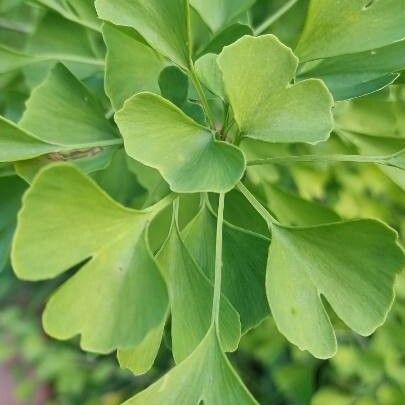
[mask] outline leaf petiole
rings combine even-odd
[[[275,164],[279,163],[286,164],[297,162],[324,162],[328,163],[337,162],[369,163],[398,167],[389,160],[396,155],[382,156],[373,156],[351,155],[302,155],[300,156],[292,156],[274,157],[259,159],[246,162],[248,166],[253,166],[269,164]]]
[[[212,322],[215,326],[219,337],[219,321],[220,301],[221,295],[222,273],[222,256],[223,234],[224,201],[225,197],[225,193],[219,193],[219,201],[217,217],[216,240],[215,263],[214,286],[213,302],[212,313]]]
[[[274,224],[279,224],[279,221],[268,212],[267,210],[256,198],[241,181],[238,183],[237,187],[253,207],[262,217],[269,225]]]

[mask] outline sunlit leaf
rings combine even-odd
[[[393,288],[396,274],[405,267],[405,254],[396,242],[397,236],[395,232],[378,221],[370,220],[355,221],[308,227],[294,228],[272,224],[272,241],[269,254],[267,282],[267,292],[272,314],[280,331],[293,343],[303,350],[307,350],[318,358],[327,358],[335,355],[337,343],[333,328],[321,298],[325,298],[339,317],[352,329],[359,334],[367,336],[374,332],[377,327],[383,324],[394,299]]]
[[[279,42],[272,34],[259,37],[252,37],[246,36],[223,50],[218,59],[219,65],[222,71],[226,91],[242,136],[273,142],[301,142],[316,143],[327,139],[333,127],[331,112],[333,100],[326,87],[322,81],[314,79],[307,80],[291,86],[298,64],[298,60],[289,48]]]
[[[178,192],[190,192],[209,191],[216,192],[227,191],[233,188],[242,175],[245,167],[244,157],[241,151],[234,146],[223,142],[217,141],[209,129],[198,124],[173,105],[159,96],[149,93],[141,93],[129,99],[115,117],[117,123],[124,138],[125,148],[130,156],[144,164],[158,169],[173,191]]]
[[[43,316],[44,329],[51,335],[60,339],[68,339],[80,333],[82,347],[87,350],[105,353],[118,348],[128,349],[141,342],[166,316],[168,302],[166,288],[146,241],[146,227],[154,214],[153,210],[137,211],[124,208],[114,201],[77,169],[68,165],[58,165],[42,170],[25,196],[22,210],[20,214],[13,246],[12,259],[13,267],[18,277],[29,280],[40,280],[55,277],[73,266],[88,260],[81,269],[59,288],[49,301]]]

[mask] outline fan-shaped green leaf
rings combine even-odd
[[[82,268],[57,290],[47,305],[43,319],[45,330],[55,338],[66,339],[81,333],[81,344],[84,349],[104,353],[117,348],[128,349],[141,342],[150,331],[160,325],[165,317],[168,305],[166,287],[147,244],[145,234],[148,223],[156,212],[152,209],[145,211],[137,211],[124,208],[112,200],[91,180],[73,166],[57,165],[40,171],[24,198],[23,207],[20,213],[12,253],[12,264],[17,275],[22,279],[39,280],[54,277],[68,269],[90,258]]]
[[[405,38],[405,0],[342,0],[338,2],[334,0],[311,0],[305,28],[295,51],[302,61],[360,52],[384,46]]]
[[[174,220],[168,237],[157,257],[168,286],[171,307],[172,329],[172,350],[176,362],[180,362],[194,351],[207,333],[211,324],[211,313],[213,297],[213,286],[210,280],[203,273],[188,251],[181,237],[176,220]],[[221,299],[220,320],[221,341],[225,350],[232,351],[237,348],[240,337],[240,323],[238,314],[225,297]]]
[[[235,146],[215,140],[214,136],[209,129],[198,124],[186,115],[175,106],[161,97],[150,93],[140,93],[127,101],[122,109],[116,115],[116,121],[124,138],[125,148],[130,156],[144,164],[158,169],[173,191],[186,193],[207,191],[216,192],[228,191],[233,188],[244,172],[245,162],[242,152]]]
[[[396,274],[405,266],[405,254],[396,242],[397,236],[395,232],[378,221],[370,220],[360,220],[311,227],[293,228],[272,224],[272,241],[269,254],[267,282],[267,293],[272,313],[279,329],[292,343],[320,358],[332,357],[336,351],[336,338],[328,316],[321,299],[321,295],[327,300],[335,312],[351,329],[364,336],[369,335],[384,322],[394,298],[393,288]]]
[[[290,82],[294,78],[298,62],[292,51],[280,42],[272,34],[259,37],[246,36],[224,49],[217,59],[223,74],[226,91],[242,136],[273,142],[299,142],[316,143],[327,139],[333,127],[331,111],[333,104],[333,99],[322,81],[314,79],[307,80],[291,86]]]
[[[269,313],[264,285],[265,279],[268,244],[268,240],[260,235],[241,229],[224,221],[223,228],[223,246],[222,289],[224,294],[240,315],[243,333],[260,323]],[[210,209],[204,204],[195,218],[188,225],[183,232],[185,244],[196,261],[209,279],[214,282],[215,258],[212,253],[215,249],[216,235],[216,218]]]
[[[99,17],[114,24],[131,27],[138,31],[153,48],[177,64],[184,68],[188,68],[190,63],[190,50],[188,5],[188,0],[173,0],[169,1],[153,0],[119,0],[112,2],[108,0],[96,0],[96,7]]]
[[[225,101],[227,98],[224,87],[223,81],[222,74],[217,63],[217,55],[212,53],[207,53],[196,61],[195,65],[195,69],[198,76],[202,83],[214,94],[218,96]]]
[[[245,387],[235,372],[222,350],[221,345],[213,327],[212,326],[205,338],[190,356],[150,387],[127,401],[124,405],[143,405],[147,404],[162,405],[177,405],[181,404],[196,405],[203,404],[240,405],[253,405],[257,403]]]

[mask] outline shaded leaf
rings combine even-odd
[[[142,38],[132,29],[123,27],[119,27],[106,23],[103,26],[103,36],[107,46],[106,67],[105,85],[107,93],[115,110],[120,109],[126,99],[135,94],[144,91],[149,91],[155,93],[159,93],[159,87],[158,82],[159,74],[166,65],[164,59],[155,51],[141,40]]]
[[[213,286],[209,279],[201,270],[188,251],[181,237],[176,219],[172,223],[169,235],[157,257],[168,286],[171,307],[172,327],[172,350],[176,362],[180,362],[194,351],[207,333],[211,324],[211,312],[213,297]],[[238,314],[225,297],[221,299],[220,320],[221,341],[225,350],[230,351],[237,349],[240,337],[240,323]]]
[[[223,293],[240,315],[243,333],[259,324],[269,313],[265,290],[265,279],[268,245],[268,240],[260,235],[241,229],[224,221],[223,228],[223,246],[222,289]],[[215,256],[211,253],[215,250],[216,234],[216,218],[205,203],[197,215],[187,226],[183,231],[185,244],[196,261],[209,279],[214,282]]]

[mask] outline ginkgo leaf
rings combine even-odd
[[[147,404],[162,405],[177,405],[181,404],[196,405],[204,404],[239,405],[253,405],[258,404],[245,387],[222,350],[221,345],[214,328],[212,326],[204,339],[192,354],[163,377],[148,388],[127,401],[124,405],[143,405]]]
[[[157,258],[168,287],[171,309],[172,339],[172,351],[176,362],[180,362],[194,351],[207,333],[211,324],[211,312],[213,297],[213,285],[209,279],[201,270],[188,251],[181,237],[176,220],[174,219],[167,239],[158,254]],[[222,344],[225,350],[232,351],[237,348],[240,337],[240,322],[238,314],[225,297],[221,299],[220,316],[220,332]],[[173,216],[176,218],[177,212]]]
[[[276,224],[272,225],[272,240],[269,253],[267,281],[267,292],[272,314],[280,331],[293,343],[303,350],[307,350],[319,358],[329,358],[336,353],[336,339],[334,331],[320,296],[325,298],[339,317],[354,331],[365,336],[369,335],[384,322],[394,299],[394,284],[396,275],[405,265],[405,254],[397,243],[397,234],[382,223],[374,220],[360,220],[308,227],[287,227]]]
[[[22,180],[15,176],[8,177],[0,177],[0,272],[8,262],[12,238],[16,224],[17,211],[20,209],[22,196],[27,186]]]
[[[222,289],[223,293],[240,315],[243,333],[260,323],[269,313],[265,289],[266,260],[269,240],[262,236],[242,229],[225,222],[223,223]],[[196,261],[209,279],[214,282],[215,257],[211,253],[215,251],[216,233],[216,218],[207,205],[204,203],[197,215],[187,226],[183,231],[185,244]]]
[[[188,0],[173,0],[169,1],[153,0],[118,0],[113,3],[108,0],[96,0],[96,7],[99,17],[114,24],[131,27],[138,31],[149,44],[160,53],[179,65],[184,68],[188,68],[190,63],[190,52],[188,4]]]
[[[217,32],[222,28],[252,6],[255,0],[190,0],[191,6],[195,8],[210,28],[212,32]]]
[[[401,41],[388,46],[356,54],[350,54],[326,59],[314,64],[304,65],[299,74],[300,79],[315,77],[322,79],[328,87],[337,101],[344,100],[365,95],[381,89],[392,83],[398,76],[398,72],[405,68],[405,41]]]
[[[243,136],[270,142],[299,142],[316,143],[327,139],[333,127],[333,121],[331,110],[333,103],[333,99],[322,81],[315,79],[306,80],[294,85],[289,85],[295,75],[298,64],[298,60],[289,48],[284,45],[273,35],[266,35],[258,37],[246,36],[229,46],[225,47],[217,59],[223,75],[226,92],[234,113],[235,119]]]
[[[0,116],[0,162],[11,162],[33,158],[47,153],[62,150],[61,146],[43,142],[39,139],[18,127],[16,124]]]
[[[183,193],[210,191],[219,192],[231,190],[242,176],[245,168],[245,160],[242,152],[236,147],[225,142],[217,141],[211,131],[192,120],[175,106],[160,96],[149,93],[140,93],[126,101],[123,108],[114,117],[123,136],[126,150],[131,157],[148,166],[158,169],[173,191]]]
[[[82,268],[58,289],[48,303],[43,316],[44,329],[51,335],[60,339],[69,339],[77,334],[81,334],[81,345],[85,350],[106,353],[118,348],[129,349],[142,341],[156,327],[162,323],[166,316],[168,301],[166,287],[146,241],[146,227],[156,213],[153,208],[143,211],[127,209],[115,202],[90,179],[73,166],[63,164],[44,168],[38,175],[24,198],[13,243],[12,262],[15,273],[24,280],[41,280],[54,277],[86,260]]]
[[[43,141],[76,148],[83,148],[87,145],[100,146],[120,141],[115,135],[115,131],[104,115],[102,107],[85,86],[62,65],[58,64],[51,72],[47,79],[33,91],[26,105],[26,109],[19,124],[24,129],[34,134]]]
[[[384,46],[405,38],[405,0],[342,0],[338,2],[334,0],[311,0],[305,27],[296,49],[296,53],[302,61],[360,52]]]
[[[142,41],[140,36],[133,29],[114,26],[105,22],[103,26],[103,36],[107,46],[106,67],[106,74],[105,79],[106,91],[111,100],[114,109],[117,110],[121,108],[125,100],[137,93],[144,91],[149,91],[155,93],[159,93],[158,77],[160,73],[168,63],[154,50]]]

